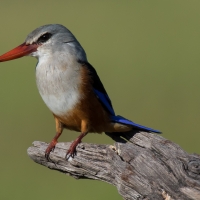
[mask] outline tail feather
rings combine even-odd
[[[157,130],[143,126],[139,124],[133,122],[121,116],[117,115],[118,116],[112,116],[111,118],[112,122],[115,122],[123,124],[130,125],[136,128],[146,131],[158,133],[162,133],[158,130]]]

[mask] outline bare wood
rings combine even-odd
[[[151,200],[163,199],[170,200],[174,199],[183,200],[200,200],[200,156],[195,154],[189,154],[183,150],[176,144],[158,135],[144,132],[131,132],[127,133],[122,133],[120,138],[119,136],[107,134],[117,141],[113,146],[106,145],[88,144],[83,143],[78,145],[77,150],[77,155],[67,161],[65,159],[65,155],[71,143],[58,143],[54,151],[49,155],[52,162],[48,162],[43,155],[48,145],[47,143],[35,141],[32,147],[28,147],[28,154],[35,162],[54,170],[57,170],[63,173],[68,174],[76,178],[86,178],[104,181],[116,186],[121,196],[125,199],[129,199],[140,200],[140,199]],[[129,143],[125,141],[129,139]]]

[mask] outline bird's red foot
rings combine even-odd
[[[81,143],[82,138],[88,133],[86,132],[82,132],[75,141],[73,141],[71,145],[70,146],[70,147],[67,152],[65,157],[67,161],[71,156],[73,158],[76,153],[76,148],[79,143]]]
[[[76,149],[77,145],[82,141],[77,138],[74,142],[73,140],[73,142],[70,146],[70,147],[67,152],[65,157],[67,161],[71,156],[73,158],[74,157],[76,153]]]
[[[46,150],[45,151],[45,158],[49,161],[50,161],[49,154],[50,156],[50,152],[54,151],[55,147],[57,143],[57,140],[53,139],[49,145],[48,146]]]

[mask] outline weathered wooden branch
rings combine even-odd
[[[104,181],[116,186],[119,192],[124,199],[133,199],[138,200],[142,199],[149,200],[169,199],[188,200],[200,200],[200,156],[195,154],[189,154],[183,150],[176,144],[158,135],[144,132],[131,132],[121,134],[120,137],[113,135],[108,135],[117,141],[113,146],[106,145],[88,144],[83,143],[78,145],[77,150],[77,155],[69,160],[65,160],[65,154],[71,143],[58,143],[54,151],[49,155],[52,162],[45,159],[44,154],[47,144],[43,142],[34,142],[32,147],[28,147],[28,154],[35,162],[43,165],[51,169],[59,171],[63,173],[68,174],[76,178],[86,178]]]

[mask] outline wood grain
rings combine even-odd
[[[117,141],[113,146],[82,143],[77,146],[77,155],[69,160],[65,160],[65,155],[71,143],[58,143],[54,151],[49,155],[52,162],[48,162],[44,156],[45,149],[47,148],[48,144],[43,142],[35,141],[32,146],[28,148],[28,154],[32,160],[51,169],[60,171],[65,174],[68,174],[78,179],[83,178],[93,179],[107,182],[117,187],[119,194],[125,199],[144,200],[157,200],[162,199],[170,200],[174,199],[187,200],[200,200],[200,155],[194,154],[189,154],[183,150],[176,144],[158,135],[144,132],[133,132],[114,134],[106,134],[108,135]]]

